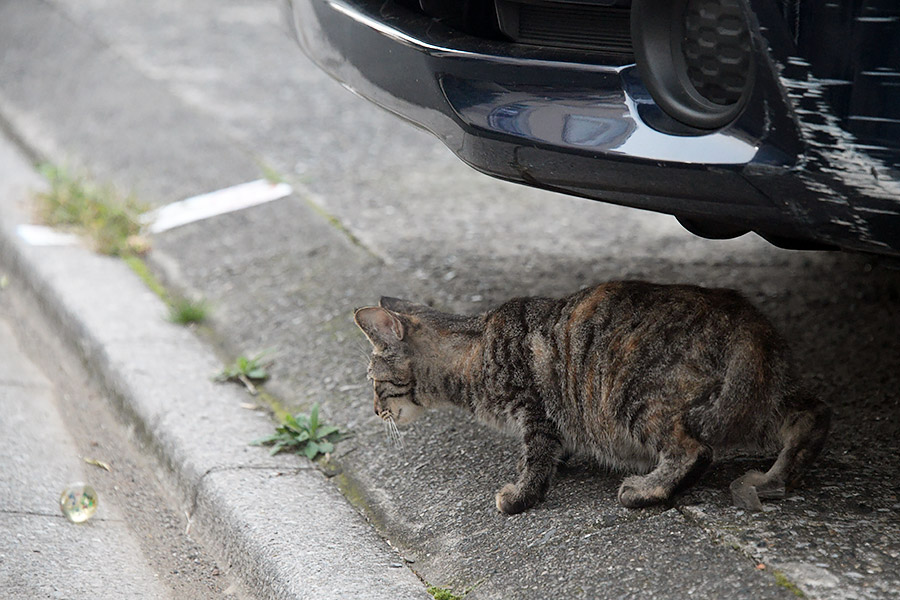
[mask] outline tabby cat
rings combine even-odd
[[[375,413],[384,420],[404,425],[419,416],[425,408],[451,404],[469,410],[480,420],[515,434],[523,440],[517,483],[504,485],[496,495],[496,507],[507,515],[524,511],[544,498],[559,463],[572,455],[589,455],[608,467],[639,473],[625,478],[617,492],[620,504],[633,508],[668,502],[677,493],[695,482],[714,459],[745,452],[755,453],[781,450],[773,466],[765,473],[751,471],[730,484],[736,506],[760,511],[762,499],[783,497],[819,453],[829,428],[830,409],[800,390],[785,341],[763,315],[734,290],[625,281],[602,284],[560,299],[530,297],[511,300],[477,317],[449,314],[407,301],[384,297],[378,306],[357,309],[354,320],[374,346],[367,373],[374,386]]]

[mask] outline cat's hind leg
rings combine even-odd
[[[822,449],[830,424],[830,409],[818,400],[805,400],[801,409],[790,412],[786,417],[779,433],[783,444],[782,450],[772,467],[765,473],[750,471],[730,484],[733,503],[738,507],[754,511],[762,510],[761,499],[772,499],[783,498],[788,490],[796,486],[803,474]]]
[[[621,504],[630,508],[640,508],[666,502],[675,494],[695,483],[702,475],[711,462],[713,454],[709,447],[679,431],[680,435],[675,435],[677,443],[660,453],[659,461],[654,469],[646,475],[626,477],[619,489],[618,499]]]

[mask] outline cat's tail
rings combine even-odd
[[[762,508],[760,499],[783,498],[787,491],[796,486],[804,473],[821,451],[830,426],[831,414],[830,408],[818,399],[806,395],[798,394],[789,399],[786,404],[787,412],[779,431],[782,447],[775,463],[766,473],[751,471],[734,481],[730,487],[734,504],[739,507],[759,512]]]

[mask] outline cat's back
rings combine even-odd
[[[543,384],[561,379],[582,380],[593,366],[600,372],[616,367],[637,373],[646,369],[687,360],[707,369],[725,364],[735,353],[742,353],[752,362],[779,360],[786,351],[786,345],[768,319],[737,291],[723,288],[708,288],[690,285],[671,285],[626,280],[602,283],[559,299],[536,297],[514,298],[485,315],[485,338],[491,362],[505,367],[531,365],[533,373],[519,374],[523,377],[538,377]]]
[[[606,282],[580,290],[562,299],[574,313],[590,314],[591,308],[611,305],[621,308],[632,308],[639,311],[656,310],[679,305],[691,305],[728,311],[751,306],[747,300],[736,290],[725,288],[714,288],[683,284],[663,284],[637,280],[623,280]]]
[[[720,333],[743,328],[774,330],[767,318],[736,290],[723,288],[709,288],[691,285],[656,283],[626,280],[609,282],[586,288],[561,300],[556,327],[566,333],[583,326],[608,325],[626,329],[641,328],[653,331],[663,329],[668,330],[689,329],[709,325],[727,328]]]
[[[638,281],[615,281],[588,288],[560,300],[558,304],[546,310],[547,322],[530,337],[535,373],[543,383],[549,383],[575,402],[592,401],[592,397],[633,396],[653,387],[685,384],[686,379],[701,380],[707,385],[722,385],[730,365],[737,363],[752,365],[760,371],[787,373],[788,353],[785,342],[765,316],[735,290],[683,285],[667,285]]]
[[[488,336],[506,345],[527,342],[528,338],[537,335],[569,344],[595,333],[597,328],[610,328],[619,333],[643,331],[649,335],[654,332],[684,330],[702,334],[701,329],[709,329],[708,333],[727,333],[746,329],[776,334],[768,319],[736,290],[677,284],[660,284],[636,280],[609,281],[583,289],[563,298],[523,297],[511,299],[485,315],[485,323]]]

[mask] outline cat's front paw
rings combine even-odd
[[[504,514],[516,514],[524,511],[532,506],[537,502],[538,498],[522,493],[516,485],[511,483],[503,486],[495,496],[497,509]]]

